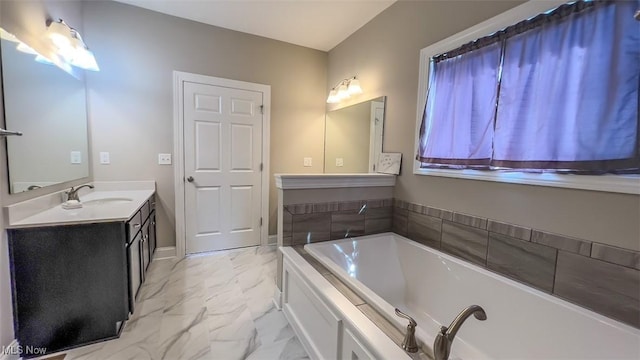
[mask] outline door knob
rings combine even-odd
[[[187,177],[187,179],[188,182],[193,182],[194,180],[195,179],[191,176]]]

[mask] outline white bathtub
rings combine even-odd
[[[344,281],[348,282],[366,301],[380,311],[401,329],[406,327],[407,321],[394,316],[394,308],[398,307],[418,321],[417,338],[431,347],[440,325],[448,326],[458,313],[467,306],[477,304],[484,308],[488,317],[485,322],[469,317],[454,339],[451,358],[475,359],[640,359],[640,330],[618,322],[465,262],[392,233],[305,245],[305,249]]]

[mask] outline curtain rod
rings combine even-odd
[[[493,44],[543,25],[552,21],[557,21],[576,13],[579,13],[587,9],[591,9],[598,5],[608,4],[614,2],[611,0],[582,0],[571,3],[564,4],[550,11],[537,15],[532,18],[524,20],[488,35],[467,43],[455,49],[433,56],[432,59],[435,63],[458,56],[471,51]]]

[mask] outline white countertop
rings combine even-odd
[[[106,203],[97,205],[83,205],[83,208],[68,210],[62,208],[61,204],[34,214],[18,221],[8,223],[7,228],[17,228],[43,226],[48,226],[102,222],[125,221],[132,217],[154,193],[154,190],[118,190],[116,191],[95,191],[84,194],[80,193],[80,200],[84,203],[92,200],[112,198],[124,198],[131,199],[131,201],[123,202]]]

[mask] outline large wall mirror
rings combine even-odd
[[[382,151],[384,123],[386,97],[383,96],[346,107],[327,112],[325,122],[325,154],[324,173],[362,173],[375,172],[375,168],[379,155]]]
[[[2,76],[5,125],[7,129],[22,132],[22,136],[7,137],[7,148],[9,172],[9,189],[11,193],[17,193],[89,176],[86,97],[84,81],[75,78],[54,65],[36,62],[33,55],[18,51],[14,42],[1,40],[0,52],[2,67]]]

